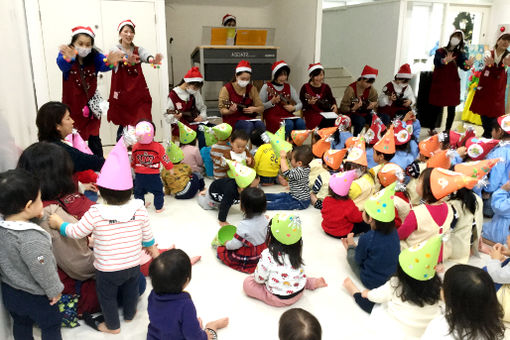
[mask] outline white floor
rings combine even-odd
[[[218,229],[216,211],[203,211],[194,200],[179,201],[167,196],[164,213],[156,214],[152,206],[148,208],[156,239],[161,249],[173,244],[187,252],[189,256],[202,255],[202,260],[193,267],[193,277],[187,290],[193,298],[198,314],[205,322],[226,316],[230,317],[230,325],[219,332],[219,338],[224,339],[277,339],[278,322],[280,315],[287,309],[268,306],[261,302],[247,297],[242,290],[242,283],[246,275],[228,268],[220,262],[210,244]],[[324,339],[366,339],[362,332],[368,315],[361,311],[342,287],[342,283],[345,277],[352,274],[345,259],[346,252],[340,241],[324,234],[320,226],[321,218],[320,211],[310,207],[303,211],[296,212],[302,219],[304,244],[303,255],[306,266],[306,271],[309,276],[323,276],[330,286],[314,291],[306,291],[303,297],[295,306],[306,309],[318,318],[322,326]],[[93,330],[85,325],[72,329],[63,329],[63,337],[68,340],[83,339],[145,339],[148,324],[147,299],[151,287],[148,279],[148,289],[139,302],[137,315],[131,323],[121,322],[121,335],[107,335]],[[230,210],[228,221],[234,224],[241,220],[242,216],[238,205]],[[282,189],[280,185],[265,190],[269,192],[276,192]],[[484,263],[479,259],[472,259],[477,264]],[[267,212],[271,216],[276,212]],[[153,199],[149,194],[146,199]]]

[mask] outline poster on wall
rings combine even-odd
[[[478,84],[481,71],[484,67],[484,53],[489,50],[489,46],[481,44],[473,44],[468,46],[468,57],[474,57],[474,62],[473,66],[468,74],[466,85],[463,87],[467,93],[463,111],[462,116],[462,120],[474,124],[481,125],[481,119],[479,115],[474,113],[470,111],[470,107]]]

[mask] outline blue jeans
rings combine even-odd
[[[295,119],[285,119],[285,138],[287,139],[291,136],[291,131],[296,130],[302,130],[306,129],[306,125],[303,119],[302,118],[299,118]]]
[[[252,121],[240,120],[238,121],[237,121],[234,127],[233,126],[234,130],[245,130],[249,136],[254,129],[259,129],[264,131],[266,130],[265,125],[262,121]]]
[[[289,194],[291,193],[282,192],[284,193],[266,193],[267,205],[267,210],[302,210],[307,208],[310,204],[310,200],[301,201],[296,199]]]
[[[135,174],[134,191],[134,198],[143,200],[145,202],[144,195],[149,192],[154,195],[154,205],[156,210],[162,209],[164,202],[163,185],[159,174]]]

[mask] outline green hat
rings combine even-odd
[[[395,218],[395,208],[393,198],[394,200],[396,181],[378,192],[365,201],[364,208],[365,212],[371,217],[376,220],[382,222],[392,222]]]
[[[225,140],[229,138],[232,132],[232,126],[227,123],[221,123],[221,124],[214,126],[212,129],[217,139],[221,141]]]
[[[179,121],[178,122],[180,139],[180,143],[183,144],[187,144],[192,142],[196,137],[197,133],[192,129],[185,125]]]
[[[279,157],[280,153],[280,150],[284,150],[288,152],[292,150],[292,145],[283,139],[282,139],[275,135],[267,131],[264,133],[269,137],[270,143],[277,157]]]
[[[221,245],[225,245],[226,242],[232,240],[237,230],[235,226],[231,225],[225,225],[219,229],[217,236],[218,240]]]
[[[171,162],[175,164],[181,162],[184,158],[184,154],[181,148],[180,149],[177,145],[170,141],[166,149],[166,153]]]
[[[218,139],[216,137],[212,128],[207,126],[201,125],[200,124],[199,129],[203,131],[206,145],[208,147],[213,145],[217,143]]]
[[[296,215],[289,213],[278,213],[272,218],[271,223],[271,232],[274,238],[283,244],[287,245],[291,245],[297,243],[301,239],[302,233],[301,223],[300,218]]]
[[[285,130],[285,121],[282,121],[282,125],[281,123],[280,128],[276,131],[275,136],[283,140],[286,140],[285,135],[286,131]]]
[[[237,184],[241,188],[246,188],[252,183],[256,176],[256,172],[254,169],[240,163],[236,161],[225,159],[225,160],[229,167]]]
[[[435,269],[438,262],[442,242],[442,238],[440,235],[436,235],[426,241],[413,246],[402,251],[399,256],[399,262],[400,266],[405,273],[416,280],[425,281],[432,279],[435,274]]]

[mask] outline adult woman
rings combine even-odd
[[[102,145],[99,137],[99,133],[101,112],[93,112],[93,110],[98,111],[98,108],[91,108],[89,103],[93,102],[92,98],[98,99],[96,92],[97,88],[97,72],[105,72],[110,70],[104,61],[105,56],[98,51],[94,46],[94,41],[95,35],[90,27],[79,26],[72,29],[72,39],[70,44],[60,46],[60,52],[57,58],[57,65],[63,73],[63,81],[62,102],[68,105],[72,119],[75,121],[77,129],[84,140],[88,140],[89,146],[93,153],[100,156],[103,155]],[[109,63],[115,63],[122,59],[123,54],[119,52],[109,54],[107,61]]]
[[[40,142],[44,141],[56,144],[63,148],[70,155],[73,165],[73,171],[77,172],[91,169],[95,171],[100,171],[105,159],[101,156],[86,154],[76,149],[65,142],[65,137],[73,132],[74,120],[71,118],[69,106],[60,102],[49,102],[42,105],[37,114],[36,120],[36,124],[38,128],[38,138]]]
[[[130,20],[124,20],[118,26],[118,31],[120,39],[118,44],[112,49],[113,53],[121,52],[127,58],[124,63],[119,63],[113,70],[109,100],[108,120],[119,126],[117,133],[117,139],[120,138],[124,126],[130,125],[134,126],[142,119],[152,120],[151,110],[152,106],[152,100],[141,66],[141,62],[155,64],[160,64],[163,57],[159,52],[154,58],[147,50],[139,46],[135,46],[133,42],[135,31],[135,24]]]
[[[439,107],[438,112],[441,112],[444,106],[448,106],[448,112],[445,130],[450,130],[455,116],[455,108],[460,102],[460,80],[457,68],[464,70],[469,70],[474,62],[473,58],[467,59],[464,43],[464,33],[460,30],[455,30],[450,37],[447,46],[436,50],[434,61],[435,68],[433,73],[429,97],[429,104]]]
[[[342,99],[340,109],[343,114],[350,116],[354,128],[353,135],[357,136],[361,131],[365,125],[370,126],[372,119],[371,111],[377,109],[378,94],[372,85],[375,81],[378,74],[378,70],[367,65],[365,65],[360,77],[346,88]],[[385,124],[390,123],[382,119]],[[383,115],[379,118],[385,118]]]
[[[275,62],[272,66],[272,74],[273,80],[263,85],[260,91],[260,97],[264,106],[264,120],[268,131],[275,133],[279,128],[282,121],[285,121],[285,136],[288,139],[292,130],[301,130],[305,129],[305,123],[303,119],[294,115],[294,112],[301,110],[302,104],[294,88],[288,83],[288,79],[290,72],[289,66],[282,60]]]
[[[505,95],[507,80],[506,66],[510,66],[510,53],[508,50],[510,43],[510,33],[504,33],[499,36],[493,49],[485,52],[485,68],[482,70],[479,83],[474,96],[470,109],[471,111],[480,115],[484,131],[483,137],[487,138],[491,138],[492,122],[498,117],[505,113]]]
[[[94,203],[78,192],[72,178],[73,172],[73,165],[68,153],[62,148],[52,143],[40,142],[30,145],[22,154],[18,162],[18,167],[27,170],[37,176],[41,184],[41,196],[44,207],[44,215],[48,216],[53,213],[57,214],[67,222],[75,224]],[[95,285],[95,270],[93,263],[95,258],[93,252],[89,247],[87,238],[75,239],[64,237],[57,231],[50,228],[47,219],[43,219],[39,225],[48,232],[52,238],[53,252],[57,262],[59,276],[65,287],[63,294],[80,294],[78,305],[78,314],[100,312]],[[140,292],[143,293],[145,286],[145,280],[141,274],[140,283]]]
[[[197,129],[198,125],[207,118],[207,110],[200,92],[204,80],[197,66],[191,68],[186,74],[178,85],[171,90],[168,97],[167,108],[165,115],[165,119],[171,124],[178,120],[197,132],[197,137],[199,140],[200,148],[205,145],[203,132]],[[175,136],[179,136],[179,129],[175,123],[171,132]]]
[[[250,84],[252,69],[248,61],[241,60],[238,64],[235,70],[235,77],[221,88],[219,95],[219,108],[224,122],[230,124],[235,130],[240,129],[245,130],[249,135],[254,128],[265,130],[265,125],[261,120],[257,119],[257,115],[262,113],[264,108],[256,88]]]
[[[300,99],[303,104],[303,116],[305,120],[307,129],[313,129],[319,125],[320,128],[334,126],[335,119],[326,119],[320,114],[323,112],[334,112],[338,114],[338,109],[336,101],[332,94],[331,89],[328,85],[324,83],[324,67],[319,63],[309,64],[308,73],[310,78],[309,81],[302,86],[300,92]]]

